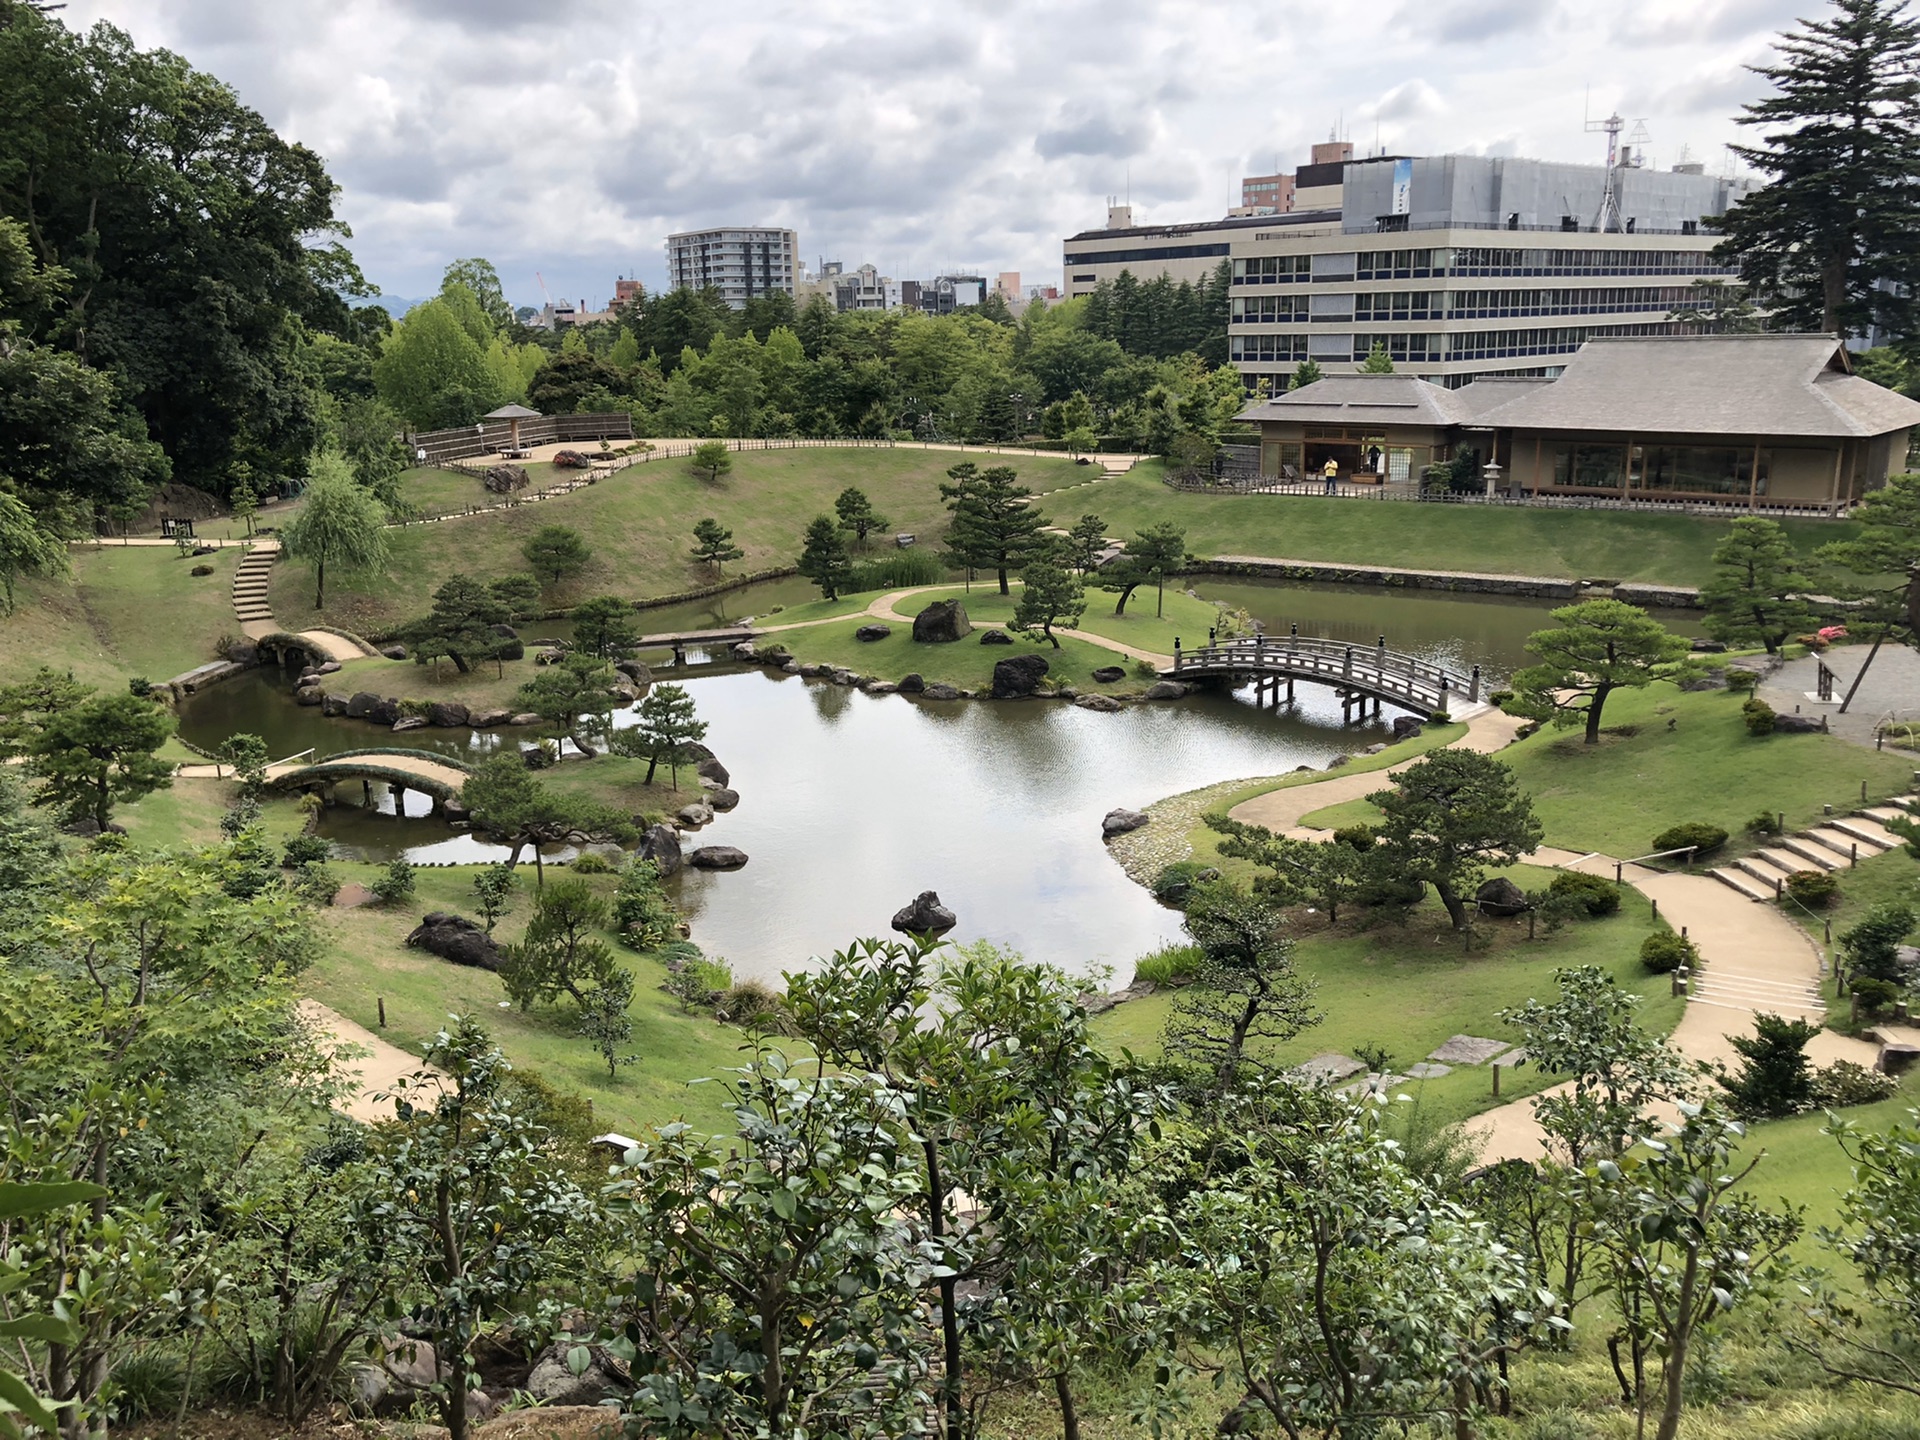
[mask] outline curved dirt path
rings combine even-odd
[[[304,760],[283,760],[270,764],[264,773],[269,782],[299,770],[321,771],[334,770],[346,778],[359,778],[359,772],[369,766],[406,773],[442,784],[458,792],[468,777],[468,772],[420,757],[407,755],[367,755],[312,762]],[[222,779],[231,777],[231,767],[209,764],[181,765],[176,772],[179,777],[191,779]]]
[[[421,1058],[394,1045],[318,1001],[309,998],[298,1001],[299,1012],[332,1050],[334,1072],[351,1083],[353,1089],[336,1103],[335,1108],[364,1123],[375,1123],[393,1118],[392,1102],[376,1103],[374,1096],[393,1091],[402,1081],[429,1068]]]

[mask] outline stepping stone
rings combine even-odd
[[[1366,1066],[1361,1062],[1338,1052],[1326,1052],[1301,1063],[1295,1071],[1306,1082],[1325,1084],[1344,1080],[1366,1071]]]
[[[1408,1073],[1410,1078],[1421,1080],[1434,1079],[1452,1073],[1452,1066],[1428,1061],[1423,1061],[1410,1066]]]
[[[1337,1093],[1350,1096],[1374,1095],[1387,1093],[1394,1087],[1403,1083],[1409,1077],[1389,1074],[1369,1074],[1363,1078],[1337,1088]]]
[[[1454,1036],[1427,1056],[1428,1060],[1451,1065],[1478,1065],[1483,1064],[1512,1047],[1510,1042],[1461,1034]]]

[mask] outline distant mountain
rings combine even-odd
[[[375,305],[385,308],[391,316],[398,318],[411,308],[433,297],[407,297],[395,295],[382,294],[376,296],[360,298],[350,298],[346,301],[350,308],[362,308]]]

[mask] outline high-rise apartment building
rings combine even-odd
[[[1739,201],[1746,185],[1701,174],[1477,156],[1321,158],[1298,173],[1293,212],[1182,225],[1109,228],[1076,234],[1063,244],[1067,294],[1080,295],[1121,274],[1200,281],[1227,267],[1231,286],[1229,356],[1250,383],[1264,377],[1278,385],[1309,357],[1329,373],[1353,369],[1378,342],[1401,370],[1452,387],[1484,374],[1551,375],[1590,337],[1689,333],[1684,313],[1702,303],[1693,282],[1729,274],[1710,254],[1717,240],[1701,223]],[[1322,165],[1332,172],[1330,185],[1312,187],[1337,197],[1334,205],[1303,209],[1304,180]]]
[[[750,299],[776,292],[793,296],[800,273],[796,232],[786,229],[740,227],[673,234],[666,241],[669,280],[671,288],[714,288],[732,309],[742,309]]]

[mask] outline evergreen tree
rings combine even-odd
[[[1760,642],[1771,655],[1788,636],[1812,627],[1816,615],[1807,598],[1812,583],[1802,571],[1791,540],[1779,523],[1759,517],[1745,517],[1735,520],[1712,556],[1713,571],[1701,593],[1708,613],[1706,628],[1712,637],[1730,643]]]
[[[815,518],[809,525],[803,540],[803,549],[796,566],[800,574],[814,581],[820,587],[824,600],[834,600],[853,580],[853,568],[844,533],[831,517],[822,515]]]
[[[1745,107],[1738,123],[1761,130],[1758,144],[1733,147],[1735,154],[1769,178],[1717,223],[1726,236],[1714,255],[1737,269],[1780,329],[1863,335],[1874,328],[1905,336],[1914,332],[1920,268],[1920,228],[1914,225],[1916,190],[1920,185],[1920,21],[1910,16],[1906,0],[1835,0],[1826,18],[1801,23],[1778,39],[1779,63],[1752,68],[1774,85],[1774,93]]]
[[[1071,628],[1078,622],[1085,608],[1084,588],[1079,576],[1051,555],[1045,555],[1029,562],[1022,571],[1023,587],[1010,628],[1025,633],[1037,628],[1041,632],[1038,638],[1050,642],[1057,651],[1061,641],[1052,633],[1055,623]]]
[[[947,472],[951,483],[939,487],[953,517],[948,536],[948,549],[956,563],[970,569],[995,571],[1001,595],[1010,594],[1009,571],[1025,563],[1037,544],[1046,520],[1036,507],[1024,503],[1033,492],[1017,484],[1017,471],[1001,465],[982,471],[970,460],[954,466]]]
[[[1073,563],[1083,574],[1090,573],[1094,567],[1096,554],[1105,546],[1106,522],[1098,515],[1088,514],[1082,516],[1070,529],[1068,539]]]
[[[884,529],[889,523],[886,517],[875,510],[866,494],[855,486],[843,490],[835,500],[835,510],[841,525],[853,533],[857,545],[864,550],[870,533]]]
[[[708,725],[697,718],[694,700],[683,687],[669,683],[657,684],[636,709],[637,726],[615,732],[610,745],[616,754],[647,759],[649,763],[644,783],[651,786],[659,763],[668,763],[673,786],[677,790],[677,769],[690,758],[691,748],[707,734]]]
[[[1381,375],[1394,373],[1394,366],[1385,348],[1380,342],[1376,341],[1372,346],[1367,357],[1360,366],[1360,373]]]
[[[55,807],[66,820],[90,819],[103,831],[109,825],[114,803],[134,801],[173,784],[173,765],[158,758],[157,751],[175,731],[173,718],[151,700],[123,694],[90,699],[49,715],[27,747],[29,772],[44,783],[34,797],[34,804]]]
[[[427,618],[402,632],[405,638],[414,645],[416,661],[444,655],[452,659],[459,674],[469,673],[475,661],[494,657],[498,666],[506,641],[492,632],[492,626],[505,622],[509,612],[492,590],[463,573],[450,576],[434,593],[433,610]]]
[[[308,560],[316,569],[314,610],[324,609],[324,587],[328,566],[353,573],[367,573],[384,563],[389,552],[383,527],[387,517],[383,506],[356,482],[343,458],[330,451],[315,458],[301,510],[281,533],[282,550],[287,557]]]
[[[1557,626],[1530,635],[1526,648],[1541,661],[1513,675],[1514,712],[1566,727],[1584,722],[1586,744],[1598,744],[1605,702],[1619,688],[1643,688],[1659,679],[1682,679],[1689,671],[1689,644],[1638,608],[1616,600],[1595,600],[1558,608],[1550,613]]]
[[[632,604],[616,596],[600,596],[585,602],[573,610],[575,652],[606,660],[625,659],[632,651],[640,639],[640,625]]]
[[[1168,521],[1135,533],[1122,553],[1103,570],[1104,590],[1120,595],[1114,614],[1121,617],[1134,590],[1151,580],[1157,587],[1157,615],[1163,614],[1164,580],[1166,574],[1180,565],[1185,557],[1184,532]]]
[[[547,525],[539,528],[523,545],[522,553],[529,564],[550,584],[557,584],[562,578],[577,573],[585,567],[591,552],[578,532],[569,527],[558,525]]]
[[[592,757],[598,753],[590,739],[611,730],[612,697],[608,687],[614,675],[609,666],[596,655],[575,652],[565,655],[559,663],[542,667],[516,692],[515,703],[521,709],[538,715],[561,730],[585,756]]]
[[[1393,788],[1366,797],[1384,813],[1378,844],[1369,854],[1381,876],[1433,884],[1457,931],[1470,927],[1465,898],[1473,894],[1489,866],[1513,865],[1537,848],[1544,832],[1509,768],[1497,759],[1470,751],[1450,748],[1436,751],[1398,774]]]
[[[1310,358],[1299,362],[1292,374],[1291,388],[1297,390],[1324,378],[1324,372],[1318,364]]]

